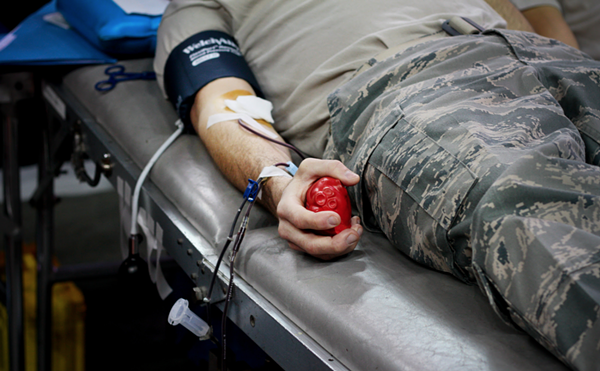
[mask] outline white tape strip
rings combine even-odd
[[[244,113],[249,115],[255,119],[262,119],[272,124],[274,123],[271,113],[273,106],[271,102],[256,96],[250,95],[239,96],[234,100],[224,100],[225,105],[233,111],[237,113]]]
[[[131,189],[128,185],[126,191],[125,187],[126,183],[122,178],[118,176],[117,179],[117,189],[119,197],[119,208],[120,224],[121,228],[120,233],[120,244],[122,255],[123,260],[128,256],[129,244],[129,232],[131,228],[131,208],[127,201],[130,200],[130,195]],[[124,196],[126,192],[130,192],[128,196]]]
[[[163,232],[159,224],[154,221],[150,214],[140,207],[137,220],[138,224],[145,236],[146,246],[146,260],[151,281],[156,284],[159,295],[163,300],[173,291],[172,289],[166,280],[160,266],[160,258],[162,251],[164,248],[162,244]],[[156,260],[153,264],[152,257],[152,253],[156,250]]]
[[[274,133],[268,130],[263,126],[247,114],[241,113],[223,113],[213,115],[208,118],[207,129],[216,124],[221,122],[241,119],[243,121],[251,127],[256,130],[274,139],[278,138]]]
[[[275,166],[270,166],[263,168],[259,176],[259,178],[275,177],[280,176],[287,177],[291,178],[292,177],[289,173],[282,169]]]
[[[166,251],[162,243],[163,239],[163,233],[162,229],[157,222],[156,234],[157,250],[157,255],[156,259],[157,263],[156,272],[156,277],[157,287],[159,294],[163,300],[173,291],[163,274],[162,269],[160,265],[160,259],[163,251]]]

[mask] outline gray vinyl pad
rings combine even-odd
[[[465,285],[452,277],[418,265],[392,247],[382,235],[365,232],[356,251],[340,259],[330,262],[323,262],[288,248],[286,243],[277,234],[276,219],[258,206],[253,212],[251,229],[245,239],[236,263],[240,277],[257,290],[272,304],[348,368],[354,370],[560,370],[566,367],[524,333],[505,324],[498,318],[477,287]],[[155,81],[130,81],[118,84],[113,91],[101,93],[94,90],[94,84],[104,78],[105,65],[77,69],[64,78],[63,86],[77,97],[98,122],[141,168],[165,139],[175,130],[176,113],[162,95]],[[241,194],[222,177],[197,136],[190,134],[179,138],[157,163],[150,176],[151,180],[179,210],[196,230],[218,251],[228,232],[233,214],[242,200]],[[129,72],[152,70],[152,60],[144,59],[123,62]]]

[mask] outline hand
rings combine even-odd
[[[358,217],[353,217],[351,221],[351,228],[345,230],[334,236],[323,236],[315,234],[310,230],[322,231],[337,227],[341,222],[340,216],[332,211],[324,211],[315,213],[304,208],[307,191],[316,180],[324,176],[332,177],[340,180],[344,186],[351,186],[357,184],[359,180],[359,176],[348,169],[340,161],[310,159],[306,159],[301,164],[296,174],[284,190],[277,207],[277,215],[279,219],[279,235],[287,241],[292,249],[304,252],[321,259],[328,260],[351,252],[356,246],[363,230]]]

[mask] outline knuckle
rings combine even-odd
[[[304,159],[300,164],[298,168],[298,170],[306,171],[306,170],[311,168],[315,164],[316,160],[312,158],[306,158],[308,159]]]
[[[287,220],[293,224],[294,218],[294,213],[290,211],[290,209],[287,204],[287,203],[282,200],[278,205],[276,210],[277,216],[280,221],[284,220],[285,221]]]
[[[342,162],[338,160],[334,160],[332,165],[334,169],[334,171],[338,173],[342,173],[346,172],[347,168]]]
[[[288,240],[289,238],[289,233],[287,228],[281,223],[280,223],[278,227],[278,232],[279,236],[285,240]]]
[[[281,201],[278,205],[276,210],[277,216],[280,219],[285,219],[286,214],[285,209],[282,205],[282,203]]]
[[[320,159],[312,158],[308,158],[306,162],[307,167],[308,166],[312,166],[321,161]]]

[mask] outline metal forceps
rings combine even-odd
[[[100,81],[95,84],[95,89],[98,91],[110,91],[115,87],[117,83],[124,81],[131,80],[152,80],[156,78],[156,74],[151,71],[142,72],[138,73],[131,73],[125,72],[125,67],[122,65],[115,65],[105,68],[105,74],[108,75],[108,79]]]

